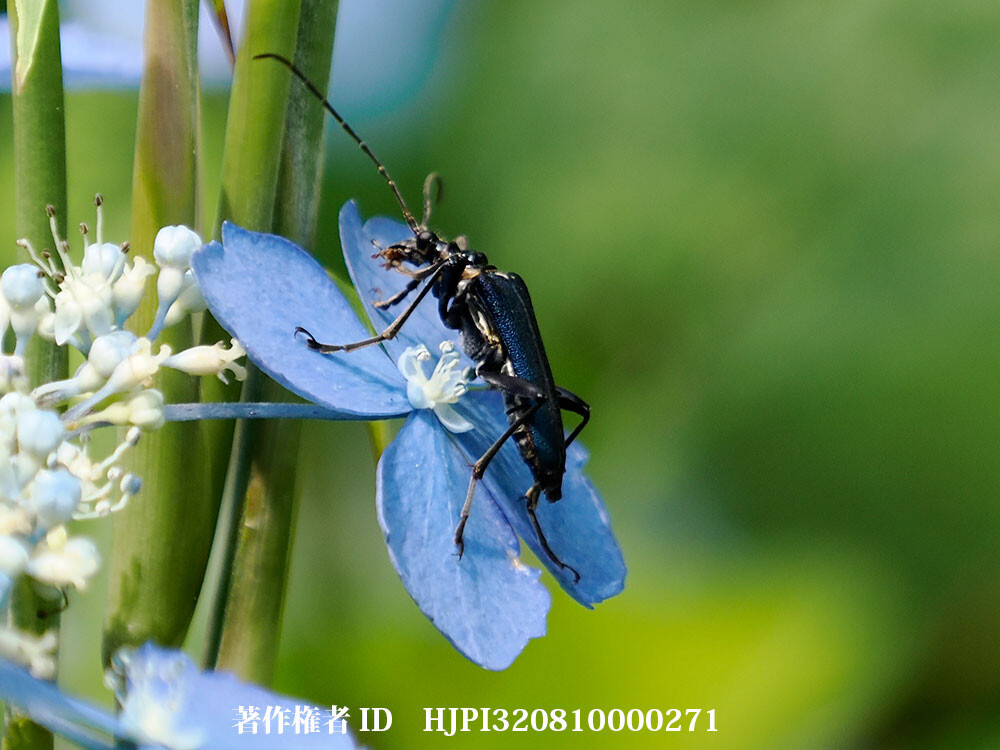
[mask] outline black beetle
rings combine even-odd
[[[483,253],[470,249],[464,236],[445,241],[428,228],[432,191],[440,184],[436,175],[429,175],[424,185],[424,214],[419,225],[383,164],[323,95],[291,61],[270,52],[254,58],[278,60],[300,79],[376,166],[397,199],[413,237],[377,251],[386,268],[411,276],[409,283],[394,296],[373,303],[384,309],[399,303],[424,284],[400,315],[378,335],[356,342],[338,345],[319,342],[304,328],[297,328],[310,348],[323,353],[355,350],[393,338],[428,292],[438,299],[440,317],[445,325],[460,332],[463,350],[476,363],[475,372],[486,384],[502,393],[510,426],[475,463],[454,539],[460,557],[464,551],[463,534],[470,512],[476,484],[505,442],[512,438],[535,480],[525,494],[527,511],[543,549],[554,563],[572,572],[579,581],[579,572],[562,562],[549,545],[535,513],[542,492],[550,503],[560,500],[567,448],[589,421],[590,407],[582,398],[555,384],[526,285],[517,274],[499,271]],[[567,438],[563,432],[562,409],[582,416]]]

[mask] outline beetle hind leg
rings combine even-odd
[[[573,429],[565,441],[565,446],[568,447],[582,431],[589,422],[591,411],[590,405],[581,398],[572,392],[562,387],[556,386],[556,390],[558,395],[560,409],[579,415],[582,419]]]
[[[568,570],[574,575],[574,583],[579,583],[581,576],[577,570],[560,559],[551,548],[537,518],[536,511],[541,491],[541,484],[537,482],[529,488],[524,497],[528,514],[541,546],[550,560],[564,570]]]

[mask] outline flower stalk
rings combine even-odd
[[[14,0],[8,4],[11,33],[12,87],[16,223],[17,235],[45,247],[49,236],[49,222],[42,207],[52,205],[57,222],[64,233],[66,212],[66,168],[65,125],[58,7],[57,0]],[[10,603],[11,622],[21,629],[39,634],[58,628],[59,601],[51,601],[28,580],[23,579],[15,586]],[[65,376],[67,365],[66,351],[52,343],[36,339],[27,356],[28,374],[34,384]],[[3,748],[52,748],[52,735],[24,717],[15,717],[8,721],[3,741]]]
[[[279,423],[269,435],[258,434],[258,428],[242,420],[235,425],[221,421],[205,425],[212,433],[212,465],[219,468],[228,455],[219,532],[220,576],[212,601],[203,661],[208,668],[223,667],[243,677],[266,685],[271,679],[277,630],[285,581],[287,549],[259,543],[261,537],[292,526],[291,488],[280,489],[281,503],[267,502],[260,488],[266,485],[259,472],[252,476],[255,455],[265,446],[271,455],[264,459],[267,474],[277,473],[290,483],[297,442],[297,429]],[[243,42],[237,56],[224,151],[219,223],[226,219],[269,231],[274,225],[278,177],[283,158],[290,82],[285,70],[253,60],[255,54],[274,52],[292,57],[298,43],[300,2],[253,0],[246,6]],[[265,378],[252,367],[240,397],[246,402],[272,398],[276,391],[264,388]],[[214,320],[207,320],[203,340],[218,338],[225,334]],[[208,400],[231,400],[232,394],[216,387]],[[220,474],[215,467],[212,480],[221,491]],[[307,169],[298,179],[314,182]],[[267,636],[257,631],[268,621]],[[312,19],[306,25],[323,26]]]
[[[259,683],[268,685],[273,678],[275,645],[278,641],[296,506],[296,472],[301,425],[298,421],[276,420],[244,425],[246,430],[253,433],[250,475],[234,559],[232,581],[220,645],[218,665]],[[324,113],[304,87],[293,85],[289,93],[272,227],[273,231],[309,248],[314,246],[322,162]],[[333,0],[302,0],[295,62],[324,90],[329,80],[337,2]],[[287,392],[271,380],[262,378],[261,395],[267,402],[287,399]]]
[[[116,514],[103,648],[105,664],[121,646],[137,646],[149,640],[166,645],[180,645],[186,633],[205,572],[218,510],[217,499],[207,492],[201,430],[195,423],[170,425],[143,441],[131,455],[130,469],[147,480],[144,500]],[[133,183],[131,254],[161,264],[156,296],[147,295],[133,317],[137,331],[149,331],[149,338],[155,338],[172,301],[182,293],[184,261],[169,257],[172,247],[188,248],[194,243],[166,232],[153,244],[160,226],[198,223],[198,171],[199,91],[197,56],[198,0],[148,1],[146,7],[143,78],[141,82]],[[198,380],[176,370],[161,369],[156,384],[167,402],[198,401]],[[157,341],[176,352],[194,344],[193,324],[188,317],[165,330]],[[180,227],[170,227],[173,234],[191,231]]]

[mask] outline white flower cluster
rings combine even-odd
[[[164,396],[152,387],[152,377],[164,366],[195,375],[216,375],[226,383],[226,372],[241,380],[247,371],[235,361],[245,355],[239,344],[193,347],[175,354],[164,344],[154,351],[153,342],[162,329],[206,307],[190,268],[191,254],[203,244],[197,233],[181,225],[161,229],[154,240],[154,265],[140,258],[128,259],[128,245],[103,243],[101,196],[97,196],[97,242],[87,243],[88,227],[81,225],[85,248],[81,265],[74,264],[67,243],[58,236],[53,209],[48,209],[59,264],[48,251],[40,253],[26,241],[21,242],[36,263],[11,266],[0,275],[0,339],[12,328],[16,347],[10,355],[0,351],[0,612],[6,607],[14,581],[23,574],[46,586],[84,588],[101,565],[96,545],[86,536],[70,536],[65,525],[71,520],[100,518],[124,507],[139,490],[140,480],[120,467],[123,454],[138,442],[142,430],[158,429],[164,422]],[[34,334],[76,348],[85,358],[72,377],[29,388],[23,361],[29,341]],[[36,637],[0,626],[0,656],[28,664],[35,676],[48,677],[54,672],[55,637]],[[108,456],[97,461],[88,454],[90,429],[105,424],[128,426],[124,439]],[[149,277],[156,275],[158,306],[151,330],[140,336],[124,327],[144,298]]]

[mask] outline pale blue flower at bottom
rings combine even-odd
[[[279,736],[273,723],[268,732],[260,721],[256,733],[249,732],[250,724],[244,722],[244,734],[236,728],[246,708],[256,707],[260,713],[287,711],[289,718],[299,712],[324,710],[245,682],[226,672],[201,672],[185,653],[148,644],[130,652],[120,652],[112,662],[117,677],[116,696],[122,708],[119,715],[61,692],[53,683],[33,678],[25,669],[0,659],[0,699],[30,716],[34,721],[87,749],[112,750],[115,739],[135,743],[140,749],[195,750],[261,750],[279,747],[291,750],[350,750],[357,747],[350,733],[341,734],[339,721],[331,729],[323,720],[311,731],[289,724]]]

